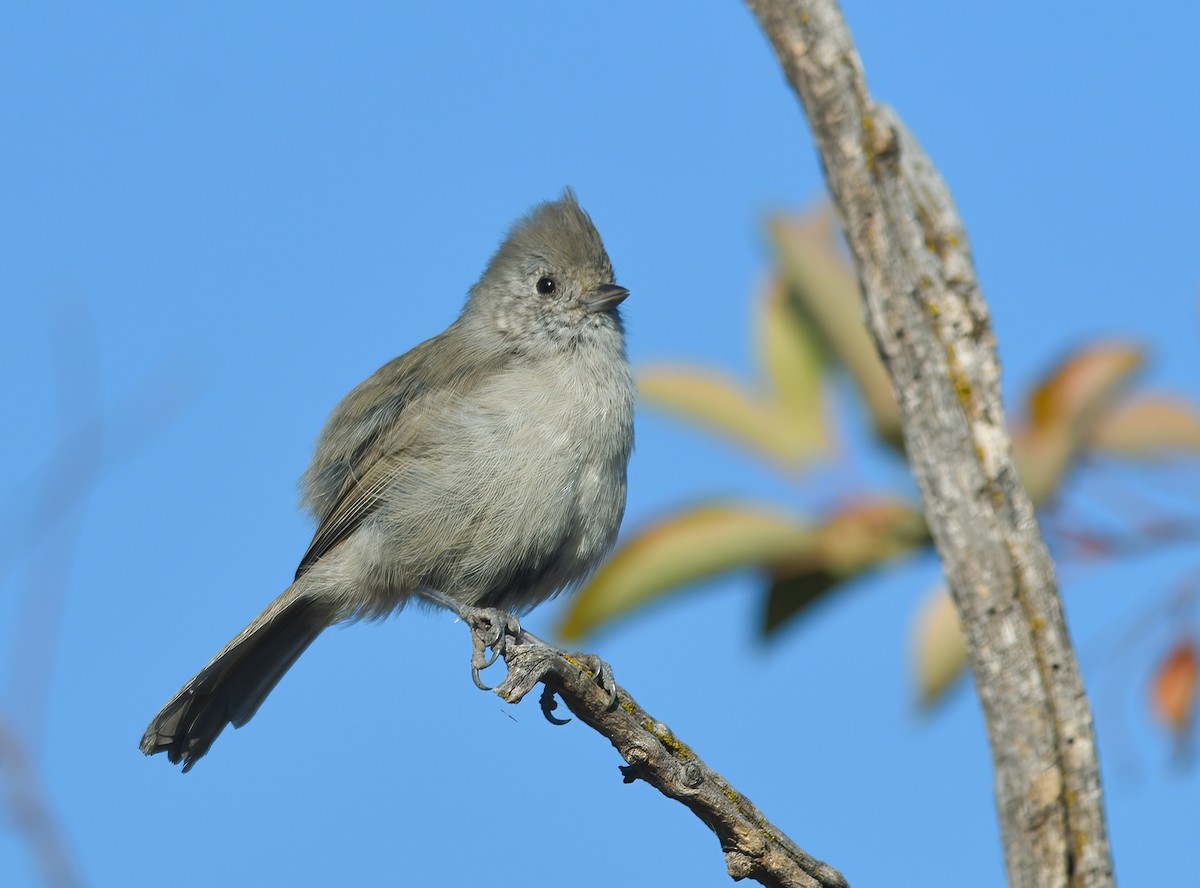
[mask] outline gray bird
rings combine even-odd
[[[304,502],[318,526],[291,585],[178,692],[151,721],[139,746],[146,755],[166,751],[170,761],[189,771],[227,725],[244,726],[288,669],[325,628],[340,621],[383,617],[422,595],[467,608],[495,608],[519,614],[584,580],[613,546],[624,510],[635,392],[617,308],[629,292],[617,284],[600,236],[569,188],[558,201],[540,204],[516,223],[469,294],[464,309],[448,329],[388,363],[351,391],[332,411],[301,482]]]

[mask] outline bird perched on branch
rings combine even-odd
[[[186,772],[207,752],[226,724],[245,725],[288,669],[325,628],[339,621],[383,617],[417,596],[452,607],[461,614],[484,607],[519,613],[583,581],[614,544],[626,500],[626,468],[632,447],[633,384],[618,309],[629,292],[617,284],[600,236],[569,188],[559,200],[538,205],[514,225],[448,329],[387,364],[351,391],[333,410],[302,480],[303,500],[318,526],[292,583],[180,690],[151,721],[139,745],[146,754],[164,752]]]

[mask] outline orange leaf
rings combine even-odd
[[[1197,651],[1194,639],[1186,638],[1177,643],[1160,664],[1153,678],[1151,688],[1151,704],[1155,715],[1168,729],[1176,733],[1183,733],[1190,725],[1194,709],[1197,687]]]
[[[1108,401],[1126,378],[1144,362],[1141,349],[1129,343],[1113,342],[1091,345],[1077,351],[1060,364],[1030,397],[1030,422],[1032,429],[1036,431],[1068,425],[1074,426],[1094,418],[1089,415]]]
[[[1022,481],[1036,505],[1052,497],[1122,386],[1143,361],[1142,351],[1131,344],[1114,342],[1089,345],[1068,356],[1038,387],[1029,399],[1026,425],[1013,434],[1014,453]]]

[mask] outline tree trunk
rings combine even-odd
[[[987,309],[977,284],[966,235],[945,185],[897,116],[868,96],[861,64],[837,4],[830,0],[747,0],[803,105],[858,273],[869,325],[894,386],[903,421],[905,445],[921,493],[928,522],[968,641],[972,671],[983,709],[994,762],[997,805],[1010,884],[1014,886],[1111,886],[1113,878],[1090,709],[1065,625],[1053,569],[1031,503],[1015,472],[1000,399],[999,366]]]

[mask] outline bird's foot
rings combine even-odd
[[[617,704],[618,690],[611,666],[596,655],[581,653],[569,653],[549,644],[522,628],[517,618],[506,610],[470,606],[438,593],[425,593],[428,599],[452,610],[470,628],[472,643],[471,669],[473,682],[482,690],[494,690],[507,702],[516,703],[530,692],[537,683],[546,684],[540,699],[540,706],[545,717],[554,724],[564,724],[570,719],[561,719],[553,714],[557,706],[551,675],[573,666],[580,674],[587,673],[608,698],[606,709],[611,710]],[[480,673],[501,658],[505,658],[509,673],[498,687],[492,688],[483,682]]]
[[[479,673],[492,665],[507,652],[511,639],[517,638],[522,632],[519,620],[509,612],[496,608],[480,608],[469,606],[459,606],[459,616],[471,629],[472,649],[471,665],[473,682],[482,690],[493,690],[483,682]]]

